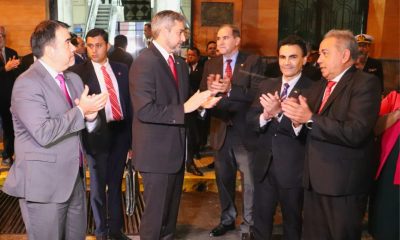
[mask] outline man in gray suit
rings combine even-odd
[[[108,94],[88,95],[88,86],[84,88],[81,80],[76,74],[64,71],[74,63],[74,47],[70,41],[70,34],[66,26],[60,22],[48,20],[40,23],[35,29],[31,37],[32,54],[39,59],[28,70],[19,77],[15,83],[12,94],[11,107],[15,132],[15,143],[16,161],[10,170],[3,188],[5,193],[19,198],[20,208],[27,231],[30,240],[53,240],[57,239],[76,240],[85,239],[86,223],[86,203],[84,185],[82,157],[83,151],[80,138],[80,131],[86,127],[93,130],[98,126],[97,112],[104,107]]]

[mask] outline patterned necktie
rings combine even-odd
[[[105,66],[102,66],[101,68],[104,78],[104,82],[105,80],[107,90],[109,94],[109,98],[111,105],[112,115],[114,120],[117,121],[121,120],[122,118],[121,108],[119,103],[118,98],[116,94],[115,89],[113,85],[112,81],[107,71],[106,70]]]
[[[225,76],[229,78],[230,80],[232,77],[232,70],[231,65],[232,59],[227,59],[226,61],[227,65],[226,63],[225,74]]]
[[[169,55],[168,62],[170,68],[174,78],[176,86],[178,87],[178,78],[176,69],[173,57],[171,56],[173,55]]]
[[[290,86],[288,83],[284,83],[284,87],[282,93],[281,91],[280,98],[282,102],[285,98],[286,98],[288,93],[288,89]]]
[[[64,77],[64,75],[60,73],[60,74],[57,75],[56,78],[59,82],[60,83],[60,87],[66,98],[67,102],[68,102],[70,107],[72,107],[73,106],[72,101],[67,89]]]
[[[3,55],[0,49],[0,63],[4,63],[5,66],[6,62],[5,63]]]
[[[321,112],[329,97],[332,91],[333,86],[337,83],[333,81],[328,81],[327,85],[325,89],[324,95],[319,109],[318,113],[322,113]]]

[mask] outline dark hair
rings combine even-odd
[[[71,44],[75,46],[76,48],[78,45],[79,44],[77,39],[78,37],[76,34],[71,32],[70,34],[71,36]]]
[[[92,37],[92,38],[94,37],[101,36],[106,43],[108,43],[108,33],[103,29],[98,28],[94,28],[87,32],[86,37],[86,42],[88,38],[88,37]]]
[[[145,23],[144,26],[146,26],[150,28],[151,30],[151,23]]]
[[[289,36],[280,41],[278,45],[278,53],[279,55],[279,50],[282,46],[287,45],[295,45],[299,46],[302,51],[302,55],[303,57],[307,56],[307,45],[305,41],[300,37],[296,35],[289,35]]]
[[[194,47],[191,47],[187,50],[190,50],[196,52],[197,55],[200,56],[200,50],[198,48]]]
[[[32,34],[30,39],[32,51],[33,55],[37,58],[41,58],[43,56],[44,52],[44,48],[49,44],[54,42],[56,30],[59,28],[63,28],[68,29],[68,25],[64,23],[59,21],[50,20],[46,20],[41,22],[35,27],[35,28],[33,33]]]
[[[114,42],[114,46],[117,47],[126,48],[127,44],[128,44],[127,37],[124,35],[117,35],[116,37],[115,35]]]
[[[216,44],[216,42],[214,41],[209,41],[206,46],[208,48],[209,45],[212,44]]]

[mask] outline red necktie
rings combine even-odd
[[[64,80],[64,75],[60,73],[60,74],[57,75],[56,78],[60,83],[60,87],[66,98],[66,99],[70,106],[71,107],[73,106],[71,98],[66,87],[65,78]]]
[[[225,70],[225,76],[229,78],[230,80],[232,76],[232,69],[230,64],[232,61],[232,59],[227,59],[226,62],[227,64]]]
[[[178,78],[176,68],[174,63],[174,59],[173,59],[172,55],[169,55],[168,62],[169,66],[174,77],[175,82],[177,87],[178,87]]]
[[[105,66],[102,66],[101,69],[103,73],[105,84],[106,82],[106,87],[109,94],[109,98],[111,105],[112,115],[114,120],[117,121],[121,120],[122,118],[121,108],[119,103],[118,98],[116,94],[115,89],[113,86],[112,80],[106,70]]]
[[[332,91],[333,86],[337,83],[333,81],[328,81],[328,83],[325,89],[324,95],[322,101],[322,102],[319,109],[318,113],[320,113],[322,110],[330,95]]]

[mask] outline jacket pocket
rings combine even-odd
[[[55,163],[57,158],[57,155],[55,154],[37,153],[38,152],[27,152],[29,153],[25,153],[25,160],[30,161],[37,161],[44,162]]]

